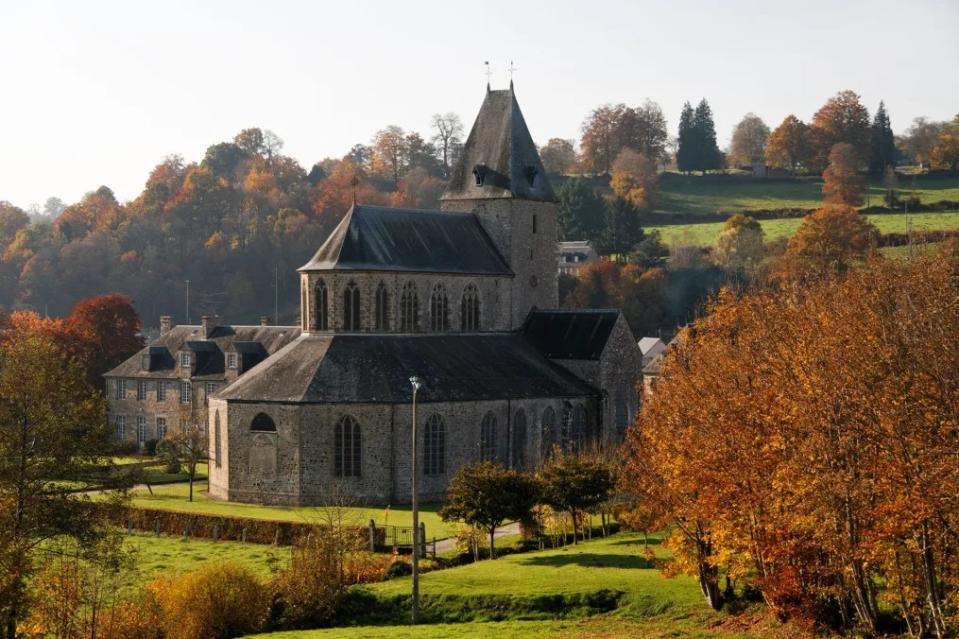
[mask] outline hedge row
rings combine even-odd
[[[290,545],[307,536],[316,529],[317,524],[193,513],[187,513],[145,508],[121,507],[103,509],[109,520],[121,527],[160,534],[191,537],[205,539],[241,541],[260,544]],[[385,528],[375,527],[373,535],[376,547],[384,547],[386,534]],[[369,543],[370,527],[358,527],[352,530],[364,544]]]

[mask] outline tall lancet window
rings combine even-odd
[[[461,331],[478,331],[480,328],[480,308],[479,293],[475,284],[468,284],[464,290],[461,305]]]
[[[448,298],[445,287],[441,284],[436,284],[433,289],[430,301],[430,327],[431,331],[440,332],[449,330],[449,305]]]
[[[355,282],[350,281],[344,290],[343,295],[344,314],[343,329],[346,331],[360,331],[360,292]]]
[[[375,325],[375,329],[379,331],[388,331],[390,323],[389,312],[389,292],[384,282],[380,282],[377,287],[375,294],[374,305]]]
[[[329,326],[328,317],[328,290],[324,280],[321,279],[316,282],[314,289],[314,306],[312,320],[312,330],[328,330]]]
[[[400,330],[406,332],[410,332],[418,330],[419,326],[419,313],[418,298],[416,288],[414,282],[408,282],[403,288],[400,301]]]

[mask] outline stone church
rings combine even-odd
[[[209,489],[211,496],[232,501],[295,505],[319,504],[338,494],[363,503],[402,503],[410,498],[412,375],[424,381],[417,395],[418,481],[424,500],[442,499],[450,476],[462,465],[488,459],[519,469],[532,469],[557,446],[571,450],[591,443],[618,445],[637,409],[642,356],[622,314],[616,310],[558,310],[557,268],[558,204],[511,87],[487,93],[438,210],[412,210],[355,204],[310,261],[300,268],[301,326],[285,327],[257,363],[210,394],[206,402],[210,444]]]

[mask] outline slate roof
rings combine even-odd
[[[597,391],[561,367],[551,362],[519,334],[472,335],[441,334],[433,335],[303,335],[248,373],[217,393],[219,398],[242,402],[349,403],[407,403],[411,401],[410,376],[416,374],[424,380],[424,387],[418,394],[418,401],[467,401],[553,397],[576,397],[595,396]]]
[[[600,358],[620,314],[618,309],[581,309],[579,310],[535,310],[530,313],[522,329],[523,335],[545,355],[552,359],[565,359],[596,360]]]
[[[193,325],[176,326],[107,373],[105,377],[168,379],[180,377],[175,354],[181,350],[189,350],[197,354],[197,365],[194,379],[207,380],[221,380],[225,378],[225,352],[234,351],[244,354],[256,352],[264,357],[279,350],[301,334],[300,327],[280,326],[217,326],[210,332],[209,339],[203,341],[201,327]],[[142,355],[150,355],[151,363],[150,370],[143,370]]]
[[[540,158],[522,114],[511,85],[509,90],[488,91],[464,147],[460,161],[454,170],[442,199],[513,198],[556,202],[556,197],[550,185]],[[484,173],[483,185],[477,185],[474,170]]]
[[[353,204],[345,217],[308,263],[298,271],[326,270],[359,271],[366,270],[512,276],[511,271],[474,214]]]

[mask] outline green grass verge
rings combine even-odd
[[[724,222],[687,224],[650,226],[643,229],[649,232],[655,230],[659,231],[664,242],[668,245],[677,244],[687,244],[701,246],[713,245],[723,229]],[[911,214],[913,231],[954,230],[959,229],[959,210],[946,212],[928,212]],[[802,222],[802,218],[760,220],[767,241],[791,236]],[[909,227],[906,214],[879,214],[865,216],[884,233],[906,233]]]
[[[208,483],[201,481],[194,484],[194,502],[187,501],[188,485],[181,483],[154,487],[152,496],[144,489],[134,491],[131,505],[146,508],[215,515],[299,522],[319,521],[324,509],[312,507],[284,507],[224,502],[209,498],[206,493]],[[365,526],[371,518],[379,525],[411,526],[413,513],[408,505],[389,507],[345,507],[345,520],[358,526]],[[427,539],[448,537],[456,533],[457,525],[444,523],[437,514],[440,504],[426,504],[420,506],[420,521],[425,524]]]
[[[688,176],[670,175],[662,181],[661,196],[657,209],[665,212],[718,213],[732,213],[747,210],[766,210],[788,208],[817,208],[822,202],[822,180],[811,180],[769,181],[731,178],[727,179],[712,178],[702,179],[698,176]],[[899,178],[900,197],[918,196],[923,203],[942,201],[959,201],[959,178],[946,178],[921,176],[916,178],[914,189],[912,178]],[[884,191],[881,178],[870,178],[869,193],[870,204],[881,204]]]

